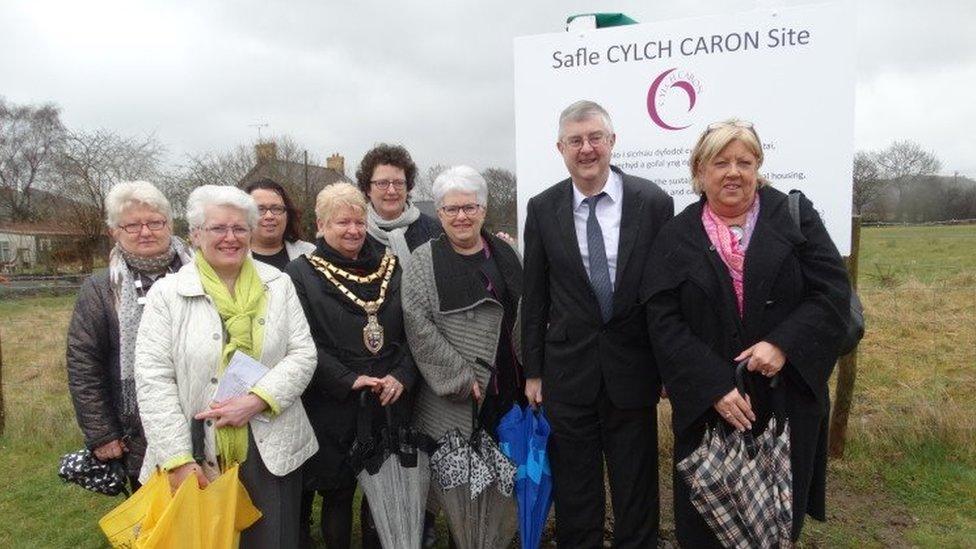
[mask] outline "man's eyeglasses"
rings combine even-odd
[[[388,189],[392,185],[395,189],[399,190],[403,189],[406,185],[406,181],[402,179],[383,179],[381,180],[372,180],[370,183],[377,188],[384,191]]]
[[[286,211],[286,207],[279,205],[274,205],[272,206],[258,206],[258,211],[260,216],[264,216],[266,214],[270,212],[273,216],[277,217],[283,215]]]
[[[581,136],[573,136],[562,139],[563,144],[568,147],[575,150],[581,149],[584,143],[588,143],[592,148],[596,148],[608,142],[609,134],[603,133],[595,133],[585,137]]]
[[[234,226],[220,225],[215,226],[205,227],[202,229],[215,237],[219,237],[224,236],[227,232],[231,232],[236,237],[242,237],[250,233],[251,229],[247,227],[235,225]]]
[[[161,230],[165,227],[167,222],[164,220],[158,220],[145,223],[131,223],[119,226],[123,231],[129,234],[139,234],[144,226],[153,232]]]
[[[469,217],[473,216],[479,212],[482,206],[478,204],[470,203],[472,204],[442,206],[440,209],[445,215],[452,218],[457,216],[463,211],[465,215]]]

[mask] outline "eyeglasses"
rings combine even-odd
[[[581,136],[573,136],[563,139],[562,142],[565,146],[575,150],[581,149],[584,143],[588,143],[592,148],[596,148],[608,142],[609,134],[604,133],[595,133],[585,137]]]
[[[204,227],[203,230],[215,237],[219,237],[224,236],[227,232],[231,232],[236,237],[242,237],[248,234],[251,230],[250,228],[236,225],[232,226],[222,225],[216,225],[218,226]]]
[[[724,127],[737,127],[751,130],[755,128],[751,122],[738,120],[728,122],[717,122],[710,124],[707,128],[708,131],[712,131]]]
[[[716,122],[708,125],[706,130],[705,135],[715,130],[726,127],[730,127],[748,129],[753,135],[762,148],[762,142],[752,123],[748,121],[738,120],[732,120],[734,121]]]
[[[125,232],[129,234],[139,234],[144,226],[153,232],[159,231],[165,227],[167,222],[164,220],[156,220],[145,223],[131,223],[117,226]]]
[[[263,216],[270,212],[273,216],[277,217],[283,215],[286,211],[286,207],[279,205],[274,205],[272,206],[258,206],[259,216]]]
[[[370,183],[377,188],[384,191],[390,188],[391,184],[395,189],[399,190],[403,189],[406,185],[406,181],[402,179],[384,179],[382,180],[372,180]]]
[[[472,204],[442,206],[440,209],[445,215],[452,218],[457,216],[463,211],[466,216],[470,217],[479,212],[482,207],[480,204],[470,203]]]

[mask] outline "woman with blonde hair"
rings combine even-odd
[[[813,204],[800,194],[795,218],[787,195],[769,186],[759,173],[765,155],[753,124],[734,119],[710,125],[697,142],[690,159],[693,190],[701,197],[663,227],[651,252],[653,260],[644,293],[648,301],[649,332],[673,411],[674,463],[679,463],[701,444],[707,428],[721,425],[758,435],[768,426],[774,408],[789,421],[791,449],[793,541],[798,538],[806,513],[822,521],[825,517],[824,503],[828,396],[827,382],[838,354],[841,336],[845,333],[851,295],[845,267]],[[690,488],[676,471],[674,478],[675,520],[678,543],[685,547],[719,547],[719,542],[691,502]],[[733,372],[740,361],[748,361],[747,386],[752,388],[748,397],[737,392]]]
[[[318,354],[316,373],[302,398],[320,444],[320,450],[304,468],[303,535],[307,543],[313,496],[316,491],[322,496],[321,525],[323,537],[330,548],[349,547],[351,542],[352,507],[357,475],[349,463],[349,453],[356,438],[357,421],[360,413],[373,414],[373,429],[380,429],[385,421],[384,407],[391,407],[394,416],[406,423],[409,415],[409,403],[404,397],[415,381],[416,369],[405,339],[400,291],[401,273],[398,258],[367,238],[367,203],[362,193],[350,183],[336,183],[322,190],[316,199],[317,238],[315,251],[289,264],[286,271],[292,278],[308,319]],[[379,547],[365,499],[360,510],[364,547]],[[364,412],[359,400],[365,396],[368,403]]]

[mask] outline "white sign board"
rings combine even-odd
[[[851,186],[855,63],[853,10],[844,2],[792,8],[525,37],[515,39],[515,100],[519,227],[523,227],[528,199],[569,175],[556,148],[559,111],[578,99],[592,99],[610,112],[617,137],[612,163],[628,173],[651,179],[674,197],[678,212],[697,198],[691,192],[688,162],[690,150],[709,123],[735,117],[753,122],[764,145],[766,159],[761,171],[779,190],[800,189],[813,201],[843,256],[850,251]]]

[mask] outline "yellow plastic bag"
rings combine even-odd
[[[135,542],[142,528],[143,522],[154,499],[157,506],[165,506],[172,498],[166,473],[157,470],[144,485],[127,499],[100,519],[99,525],[113,547],[118,548],[128,548],[135,547]]]
[[[172,496],[165,473],[157,473],[130,500],[149,486],[149,491],[127,511],[120,513],[128,500],[104,517],[100,524],[114,547],[202,549],[238,547],[240,531],[250,526],[261,517],[260,511],[255,508],[238,477],[238,466],[234,466],[222,474],[201,491],[194,476],[189,476]],[[126,531],[135,533],[133,538],[111,537],[110,532]],[[142,511],[137,526],[130,522],[138,511]],[[119,528],[127,523],[129,528]]]

